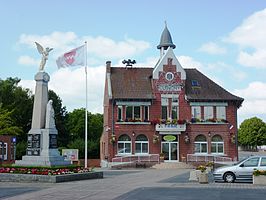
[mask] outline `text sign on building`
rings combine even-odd
[[[165,135],[163,138],[164,142],[165,141],[171,142],[176,140],[176,136],[172,135]]]
[[[159,85],[158,86],[158,90],[161,91],[169,91],[173,92],[172,91],[176,92],[177,91],[181,91],[182,87],[182,85],[180,84],[161,84]]]

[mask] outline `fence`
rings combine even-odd
[[[132,155],[116,157],[112,159],[112,165],[116,165],[128,163],[137,163],[150,162],[159,163],[160,160],[159,155],[160,154],[149,154],[147,155]]]
[[[224,156],[214,155],[206,154],[202,155],[196,154],[187,154],[187,162],[205,162],[222,163],[228,163],[233,161],[232,158]]]

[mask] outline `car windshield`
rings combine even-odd
[[[241,163],[242,162],[248,158],[244,158],[242,159],[236,163],[232,164],[234,165],[237,165]]]

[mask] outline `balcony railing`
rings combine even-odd
[[[156,124],[156,131],[162,132],[166,132],[166,131],[170,132],[174,131],[176,132],[185,131],[186,129],[186,124]]]

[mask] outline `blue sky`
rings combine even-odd
[[[1,71],[0,78],[17,77],[21,79],[21,86],[33,89],[34,85],[33,77],[37,71],[41,56],[37,52],[34,41],[53,48],[44,70],[51,75],[49,87],[55,91],[62,99],[69,112],[75,108],[85,107],[85,83],[84,69],[77,67],[69,69],[57,69],[55,60],[59,55],[88,41],[89,89],[89,111],[102,113],[102,108],[105,66],[106,60],[111,60],[114,66],[122,66],[121,60],[129,58],[137,60],[137,66],[154,66],[159,57],[159,52],[156,47],[159,42],[161,34],[164,28],[165,19],[176,47],[175,54],[184,68],[197,68],[230,92],[245,98],[245,102],[239,111],[239,122],[250,117],[257,116],[266,121],[266,36],[266,0],[225,0],[221,1],[207,0],[186,0],[182,1],[162,0],[137,0],[133,1],[127,0],[106,1],[102,0],[93,1],[77,0],[73,1],[61,0],[49,0],[41,1],[27,0],[23,1],[17,0],[1,1],[0,11]]]

